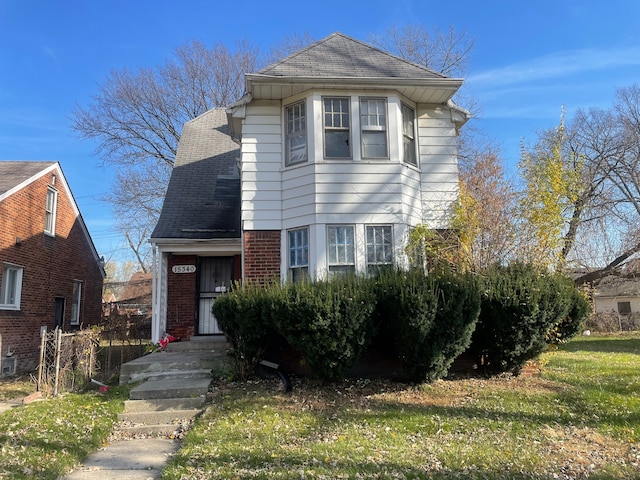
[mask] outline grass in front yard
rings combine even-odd
[[[36,381],[27,376],[21,376],[19,377],[0,377],[0,401],[4,401],[20,399],[32,393],[36,390]]]
[[[18,407],[0,414],[0,479],[56,479],[81,461],[91,452],[98,449],[109,434],[126,397],[129,389],[113,388],[105,396],[96,393],[68,394]]]
[[[526,479],[569,478],[625,479],[640,478],[640,384],[640,334],[621,338],[581,338],[543,356],[544,376],[532,377],[439,381],[429,385],[413,386],[376,381],[350,381],[328,387],[297,381],[291,394],[281,394],[276,380],[226,386],[187,436],[181,449],[162,473],[164,479],[245,478],[327,478],[411,478]]]

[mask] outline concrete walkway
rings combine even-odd
[[[180,442],[163,438],[145,438],[117,441],[90,455],[79,468],[62,478],[65,480],[90,480],[95,479],[106,480],[110,479],[125,480],[140,480],[159,479],[163,467],[171,456],[179,449]]]

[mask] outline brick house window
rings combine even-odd
[[[306,120],[306,113],[305,102],[303,101],[285,107],[286,125],[286,154],[285,165],[288,166],[307,161],[307,143]]]
[[[295,282],[299,282],[308,278],[309,248],[309,239],[308,228],[301,228],[288,231],[289,273],[289,279]]]
[[[328,226],[327,231],[327,237],[329,272],[332,275],[346,275],[355,273],[355,238],[353,226]]]
[[[361,98],[360,101],[360,118],[361,128],[362,158],[388,158],[387,139],[387,125],[386,102],[384,99]]]
[[[392,228],[389,224],[385,226],[366,226],[366,247],[367,269],[385,266],[389,266],[393,264],[393,249]]]
[[[413,109],[402,103],[401,108],[403,136],[403,162],[417,167],[416,151],[415,148],[415,113]]]
[[[44,232],[49,235],[55,236],[55,232],[57,199],[57,191],[51,188],[48,188],[47,192],[45,214],[45,221]]]
[[[621,315],[629,315],[632,313],[631,310],[631,304],[628,300],[624,302],[617,302],[617,306],[618,312]]]
[[[350,137],[350,123],[349,98],[337,97],[328,97],[323,99],[324,151],[325,158],[351,158]]]
[[[22,285],[23,268],[17,266],[5,264],[2,269],[2,276],[0,280],[0,309],[9,310],[20,310],[20,304]]]
[[[71,325],[79,325],[80,321],[81,295],[82,297],[82,282],[74,279],[73,284],[72,300],[71,317]]]

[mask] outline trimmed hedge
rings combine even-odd
[[[487,373],[492,374],[507,372],[518,374],[526,362],[535,358],[547,348],[550,333],[564,321],[569,318],[574,306],[576,319],[581,315],[582,308],[573,286],[569,286],[566,278],[559,275],[545,273],[529,265],[515,263],[508,266],[499,266],[489,271],[484,279],[480,315],[472,340],[470,351],[476,358],[481,369]],[[563,327],[566,336],[576,330],[573,319]]]
[[[272,324],[294,349],[300,352],[312,373],[325,381],[335,381],[344,377],[347,372],[358,360],[370,342],[373,332],[371,315],[374,307],[374,298],[360,277],[348,277],[333,280],[310,283],[289,284],[284,287],[279,295],[275,296],[270,313]]]
[[[344,377],[360,358],[375,337],[391,356],[400,360],[407,376],[416,381],[432,381],[445,376],[454,360],[466,350],[476,358],[478,367],[486,373],[519,372],[526,362],[538,356],[550,342],[564,341],[579,332],[589,312],[589,303],[565,276],[544,273],[523,263],[494,268],[482,278],[450,272],[439,272],[426,277],[419,271],[385,270],[370,278],[352,277],[309,283],[247,287],[236,286],[230,293],[217,299],[212,310],[234,350],[238,372],[243,378],[250,374],[270,345],[281,346],[284,341],[301,356],[312,374],[326,381],[336,381]]]

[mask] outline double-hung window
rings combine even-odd
[[[366,226],[366,247],[367,269],[393,265],[393,247],[392,228],[389,224],[385,226]]]
[[[81,302],[82,294],[82,282],[78,280],[74,280],[73,283],[72,298],[71,321],[71,325],[79,325],[80,321]]]
[[[362,98],[360,101],[360,120],[361,130],[362,158],[388,158],[387,139],[387,126],[386,99]]]
[[[12,265],[4,265],[2,269],[2,276],[0,280],[0,309],[13,310],[20,310],[20,304],[22,285],[22,279],[23,269],[24,268]]]
[[[412,108],[402,103],[401,108],[403,136],[403,162],[417,167],[417,162],[415,146],[415,113]]]
[[[333,275],[347,275],[355,272],[355,235],[353,226],[328,226],[327,231],[328,260],[329,268],[329,273]]]
[[[45,219],[44,232],[49,235],[54,236],[55,234],[56,213],[57,201],[57,191],[51,188],[48,188],[47,191],[45,213]]]
[[[288,231],[289,270],[290,279],[294,282],[302,281],[308,278],[309,248],[309,237],[308,228],[301,228]]]
[[[343,97],[323,97],[324,153],[325,158],[351,158],[350,137],[350,125],[349,98]]]
[[[307,144],[306,121],[306,109],[304,99],[303,101],[290,105],[285,108],[286,122],[286,154],[285,165],[288,166],[307,161]]]

